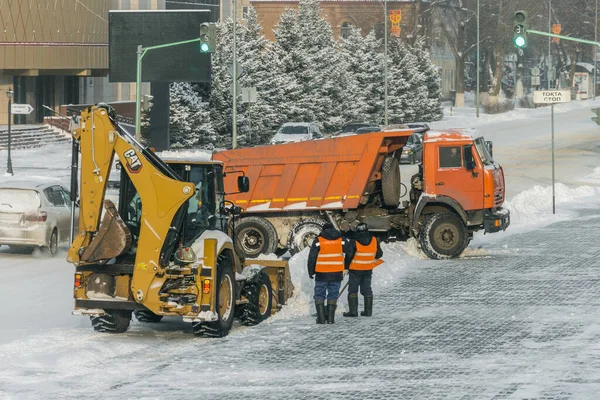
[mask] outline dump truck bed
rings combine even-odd
[[[403,129],[301,142],[222,151],[213,155],[214,160],[223,161],[225,168],[225,192],[230,193],[237,191],[237,178],[242,172],[250,178],[251,186],[249,193],[232,194],[227,196],[229,200],[251,212],[289,211],[313,209],[317,210],[352,209],[366,203],[370,193],[375,189],[375,182],[381,178],[379,170],[386,156],[402,148],[415,130]]]

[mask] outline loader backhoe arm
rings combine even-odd
[[[101,264],[123,253],[129,247],[131,234],[110,200],[104,201],[108,179],[115,153],[119,156],[123,166],[122,171],[127,173],[138,192],[142,203],[142,214],[140,220],[140,230],[134,268],[142,272],[136,278],[136,286],[147,289],[157,271],[162,270],[160,256],[176,214],[181,207],[196,192],[193,183],[180,181],[174,172],[148,150],[144,148],[115,122],[112,108],[106,105],[96,105],[81,112],[80,127],[73,132],[74,139],[79,141],[81,150],[80,187],[80,205],[79,232],[74,238],[68,254],[68,261],[76,265]],[[106,211],[101,224],[102,207],[106,202]]]

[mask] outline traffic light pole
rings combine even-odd
[[[560,35],[543,32],[535,30],[526,30],[527,34],[532,34],[550,37],[553,38],[557,38],[563,40],[572,41],[580,43],[595,45],[600,47],[600,42],[576,38]]]
[[[181,45],[191,43],[198,42],[202,40],[201,38],[194,38],[196,39],[185,40],[187,41],[174,42],[160,45],[145,47],[145,48],[139,45],[137,49],[137,63],[136,86],[136,129],[135,136],[137,141],[140,142],[141,138],[141,86],[142,62],[143,58],[148,51],[163,48]]]

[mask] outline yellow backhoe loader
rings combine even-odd
[[[72,200],[76,201],[78,185],[77,172],[80,168],[79,223],[66,259],[76,267],[74,282],[75,314],[89,315],[95,331],[121,333],[129,328],[132,312],[140,322],[159,322],[163,316],[179,316],[191,323],[195,334],[216,337],[227,335],[236,316],[243,325],[254,325],[267,318],[285,303],[293,291],[287,261],[242,260],[234,248],[232,217],[240,213],[240,209],[224,200],[222,163],[199,160],[177,160],[167,163],[139,143],[117,123],[115,111],[105,103],[83,110],[77,126],[73,129],[73,161],[71,183]],[[118,207],[105,198],[108,180],[115,153],[122,164]],[[241,175],[238,179],[239,192],[248,191],[249,179]],[[77,151],[81,156],[81,166],[77,165]]]

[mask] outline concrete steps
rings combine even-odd
[[[53,144],[70,142],[70,136],[58,132],[52,127],[45,125],[19,125],[13,128],[11,126],[11,149],[18,149],[40,147]],[[0,150],[4,150],[7,149],[8,143],[8,130],[5,126],[0,129]]]

